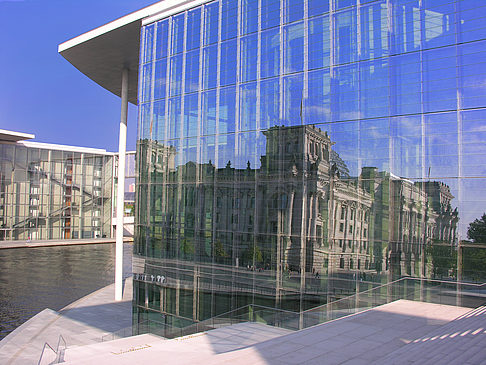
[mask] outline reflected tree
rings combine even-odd
[[[464,276],[470,280],[479,281],[484,281],[486,277],[486,250],[484,246],[486,243],[486,213],[484,213],[481,218],[479,218],[470,223],[467,233],[467,236],[473,244],[477,244],[478,248],[472,247],[463,248],[463,258]]]
[[[436,242],[426,248],[426,255],[432,263],[432,272],[434,278],[445,278],[453,276],[456,272],[457,264],[457,254],[456,250],[452,247],[447,245],[440,245],[441,242]]]
[[[474,243],[486,243],[486,213],[484,213],[481,218],[477,219],[470,223],[467,233],[468,238]]]

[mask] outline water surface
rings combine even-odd
[[[114,282],[114,268],[115,244],[96,244],[90,245],[11,249],[0,249],[0,340],[30,318],[46,308],[58,310],[78,299],[98,289]],[[124,270],[126,276],[131,270],[132,244],[125,244],[124,251]]]

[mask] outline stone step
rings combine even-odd
[[[199,363],[224,364],[304,364],[374,364],[401,348],[455,320],[468,314],[473,318],[478,311],[472,314],[470,308],[400,300],[388,304],[303,330],[276,336],[280,330],[257,323],[244,323],[167,341],[160,341],[155,344],[148,343],[149,347],[117,349],[116,355],[104,352],[90,358],[71,358],[70,364],[98,363],[119,365],[138,363],[153,363],[159,361],[181,365]],[[393,358],[390,363],[404,363]]]
[[[413,341],[400,349],[389,354],[379,361],[377,364],[390,364],[397,363],[399,358],[402,363],[413,364],[439,364],[443,363],[452,364],[465,364],[469,362],[472,357],[479,358],[486,362],[486,307],[482,306],[469,312]],[[470,363],[478,363],[480,362],[474,361]]]

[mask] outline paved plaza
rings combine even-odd
[[[0,241],[0,249],[30,248],[61,246],[83,245],[98,244],[111,244],[115,243],[115,238],[100,238],[94,239],[90,238],[90,239],[51,240],[26,240],[4,241]],[[133,237],[124,237],[124,242],[133,242]]]
[[[113,302],[114,286],[110,285],[87,296],[57,312],[46,309],[21,326],[0,342],[0,364],[37,364],[45,342],[55,347],[61,334],[66,341],[67,347],[64,356],[65,364],[84,364],[88,363],[123,364],[158,363],[162,359],[169,364],[250,364],[254,365],[289,364],[463,364],[486,364],[486,307],[476,309],[403,300],[397,301],[343,318],[295,332],[258,323],[242,323],[205,332],[169,340],[150,334],[123,338],[105,342],[100,341],[109,334],[131,326],[131,307],[132,283],[129,278],[125,284],[125,296],[122,302]]]

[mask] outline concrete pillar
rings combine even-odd
[[[125,162],[126,148],[127,126],[128,102],[128,69],[124,68],[122,71],[121,107],[121,116],[119,130],[118,177],[117,188],[116,221],[116,252],[115,275],[115,301],[122,301],[123,291],[123,228],[124,206],[125,174]]]
[[[462,288],[463,266],[463,248],[460,241],[459,242],[457,252],[457,284],[456,305],[458,306],[462,306]]]
[[[80,163],[80,173],[79,180],[80,178],[79,199],[79,216],[78,237],[79,239],[83,238],[84,218],[84,201],[85,203],[84,194],[85,171],[84,164],[84,153],[81,154]]]

